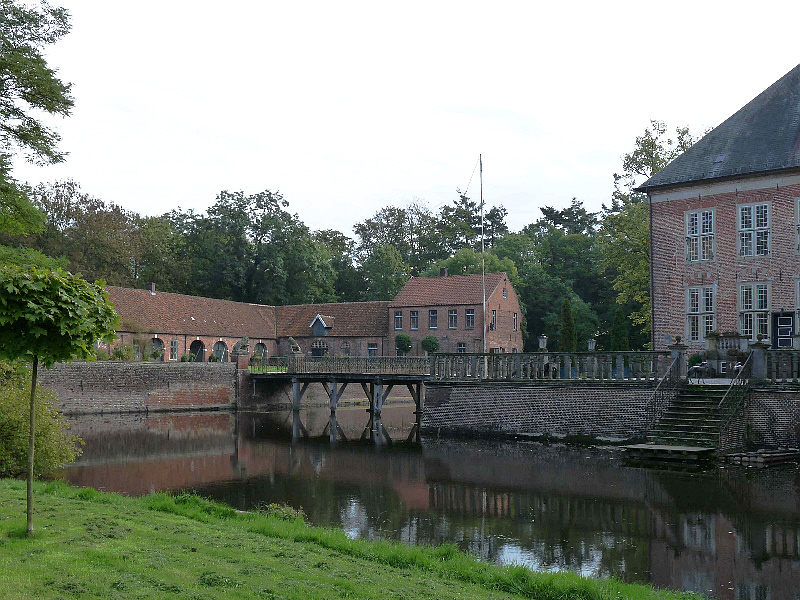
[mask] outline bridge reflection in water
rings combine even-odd
[[[209,413],[153,416],[80,417],[73,420],[73,429],[87,441],[83,457],[64,473],[72,483],[135,494],[162,489],[189,489],[244,509],[271,502],[284,502],[304,509],[313,523],[343,527],[350,536],[381,537],[412,543],[453,543],[493,563],[519,562],[541,570],[569,569],[590,576],[616,576],[623,580],[703,593],[724,600],[796,600],[800,583],[800,477],[796,466],[760,470],[728,468],[699,473],[658,471],[626,466],[614,449],[579,449],[545,445],[425,440],[422,445],[376,450],[372,444],[291,444],[291,421],[286,414],[255,415]],[[415,422],[412,403],[393,407],[385,416],[396,428],[409,430]],[[363,426],[363,412],[353,413],[353,426]],[[341,421],[347,427],[346,411]]]

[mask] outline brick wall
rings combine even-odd
[[[762,448],[789,447],[796,448],[800,447],[800,390],[796,389],[773,390],[769,389],[757,389],[752,391],[747,410],[747,418],[745,428],[745,438],[748,443]]]
[[[690,353],[705,348],[702,332],[700,341],[689,341],[687,326],[687,288],[697,286],[710,286],[714,288],[716,330],[720,332],[739,331],[739,284],[747,282],[764,282],[770,285],[770,312],[797,310],[797,281],[800,276],[800,259],[798,254],[795,203],[800,194],[799,178],[772,178],[753,179],[652,194],[652,234],[653,336],[656,350],[665,348],[665,335],[683,337],[690,346]],[[753,203],[770,203],[770,252],[764,256],[738,256],[738,206]],[[714,254],[711,260],[686,260],[686,213],[712,208],[714,212]]]
[[[652,397],[653,388],[645,384],[608,385],[571,383],[567,385],[480,384],[472,385],[427,385],[425,407],[422,425],[427,432],[444,431],[456,433],[491,434],[520,434],[554,436],[584,436],[620,440],[643,437],[645,422],[644,404]]]
[[[421,356],[425,354],[420,342],[429,335],[436,337],[440,342],[439,353],[457,353],[459,343],[465,344],[465,353],[479,353],[483,351],[482,329],[483,325],[483,307],[479,303],[474,305],[453,304],[449,306],[445,304],[409,307],[393,306],[389,307],[389,336],[386,350],[388,355],[393,355],[396,347],[396,334],[407,333],[412,338],[412,349],[410,354]],[[510,282],[505,281],[486,300],[486,344],[487,352],[494,349],[509,353],[514,351],[523,352],[522,329],[522,314],[516,293]],[[433,330],[429,326],[429,313],[432,309],[437,311],[437,326]],[[474,327],[467,329],[466,324],[466,309],[472,310],[474,315]],[[456,328],[449,328],[449,310],[456,310]],[[411,329],[411,311],[418,311],[418,329]],[[402,314],[402,329],[395,329],[395,312]],[[496,328],[489,330],[493,310],[496,311]],[[518,320],[514,329],[514,313]],[[505,288],[507,297],[502,297]]]
[[[48,369],[41,369],[39,378],[41,384],[57,392],[59,408],[66,414],[109,412],[142,412],[173,409],[186,410],[202,408],[232,407],[236,405],[237,389],[236,364],[162,363],[99,361],[90,363],[83,362],[59,363]]]

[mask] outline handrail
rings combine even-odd
[[[654,424],[660,417],[658,407],[654,410],[654,414],[649,417],[648,413],[657,401],[662,400],[662,405],[667,392],[675,390],[680,382],[680,376],[678,372],[680,356],[676,356],[672,361],[665,375],[662,377],[644,408],[646,423],[646,430],[650,430]],[[662,407],[662,414],[665,407]]]
[[[723,440],[739,408],[746,397],[749,384],[746,378],[746,374],[753,354],[750,354],[746,360],[738,374],[733,378],[729,387],[725,394],[717,406],[717,413],[720,417],[720,421],[718,439],[718,446],[720,450],[725,450]]]
[[[742,385],[746,385],[746,383],[744,375],[752,357],[751,353],[745,361],[740,371],[732,380],[725,394],[718,404],[717,409],[719,411],[734,388]]]

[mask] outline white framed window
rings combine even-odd
[[[369,343],[368,346],[368,357],[377,357],[378,351],[378,347],[376,343]]]
[[[715,217],[713,209],[685,213],[686,215],[686,259],[691,261],[710,260],[714,258],[714,245]]]
[[[475,325],[475,309],[465,309],[465,329],[474,329]]]
[[[457,345],[457,352],[460,353],[466,353],[466,343],[460,342]]]
[[[513,330],[516,331],[518,330],[518,316],[516,312],[514,312],[513,315]]]
[[[429,329],[437,329],[438,325],[438,315],[437,310],[429,310]]]
[[[713,286],[699,286],[687,288],[687,339],[690,341],[703,341],[709,334],[715,330],[715,291]]]
[[[505,299],[509,298],[508,297],[508,292],[507,288],[503,288],[502,293],[502,297]]]
[[[403,328],[403,318],[402,311],[395,311],[394,314],[394,326],[395,330],[402,330]]]
[[[756,256],[767,256],[770,252],[770,202],[762,203],[738,205],[738,241],[739,255],[743,257]]]
[[[174,361],[178,359],[178,341],[174,339],[170,341],[170,347],[169,360]]]
[[[419,330],[419,312],[413,309],[410,313],[410,330]]]
[[[457,329],[457,309],[449,309],[448,314],[448,329]]]
[[[497,328],[497,311],[492,309],[491,313],[490,330],[496,330]]]
[[[800,197],[798,197],[794,199],[795,201],[795,214],[796,236],[796,248],[799,253],[800,251]],[[800,304],[798,304],[799,309],[800,308]]]
[[[739,314],[740,334],[752,340],[757,339],[760,334],[763,340],[769,338],[769,327],[770,287],[768,283],[762,282],[750,282],[740,284],[738,301],[739,307]]]

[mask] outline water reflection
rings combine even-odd
[[[372,445],[291,443],[291,422],[282,415],[203,414],[147,416],[87,417],[74,419],[74,428],[87,442],[83,456],[65,474],[73,483],[135,494],[162,489],[190,489],[245,510],[263,503],[280,502],[304,509],[313,523],[341,527],[353,537],[398,539],[407,543],[452,543],[493,563],[523,563],[541,571],[567,569],[591,576],[616,576],[622,580],[703,593],[725,600],[797,600],[800,586],[800,479],[797,465],[764,469],[721,468],[699,473],[645,469],[625,465],[614,449],[581,449],[533,444],[425,440],[422,446],[399,446],[378,452]],[[350,432],[363,427],[364,414],[353,412]],[[400,435],[405,417],[395,415],[394,421]]]

